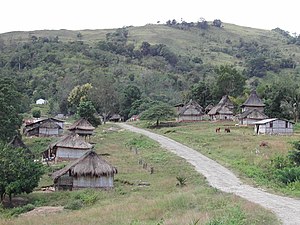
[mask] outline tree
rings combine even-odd
[[[32,116],[35,118],[40,118],[41,116],[41,110],[37,108],[36,108],[32,110]]]
[[[175,113],[174,108],[164,103],[160,103],[160,104],[154,106],[143,112],[141,118],[143,120],[155,120],[156,122],[156,126],[159,126],[160,121],[166,119],[170,119],[175,117]]]
[[[0,143],[0,189],[1,203],[6,195],[8,195],[11,202],[12,194],[28,193],[32,192],[34,188],[38,186],[38,183],[43,173],[42,164],[33,161],[31,157],[28,157],[27,150],[22,148],[15,148],[5,144]]]
[[[12,138],[16,133],[17,135],[17,131],[20,127],[22,122],[22,118],[19,114],[21,110],[21,100],[22,95],[18,92],[17,92],[15,87],[13,83],[10,79],[0,79],[0,131],[1,129],[0,136],[0,140],[7,142],[12,139]]]
[[[215,70],[218,75],[216,83],[216,90],[218,97],[220,97],[224,95],[230,95],[235,96],[235,97],[239,95],[243,92],[246,79],[243,75],[236,70],[233,66],[225,65],[224,67],[223,65],[221,66]]]
[[[112,76],[108,76],[104,76],[98,77],[93,80],[92,85],[93,83],[93,88],[91,89],[89,98],[93,103],[93,104],[98,112],[103,116],[104,124],[106,121],[106,119],[109,114],[112,113],[118,112],[119,108],[119,101],[117,92],[115,86],[115,80]]]
[[[121,104],[121,113],[124,117],[126,121],[128,118],[128,116],[131,110],[132,105],[135,101],[140,99],[141,97],[141,92],[139,88],[133,85],[128,85],[130,86],[127,86],[123,93]]]
[[[199,103],[200,105],[205,107],[206,106],[213,102],[212,89],[211,84],[210,84],[207,82],[202,81],[198,83],[194,85],[193,85],[189,92],[188,97],[190,99],[192,99]]]
[[[213,26],[218,27],[220,28],[222,25],[222,21],[219,19],[215,19],[213,22]]]
[[[86,118],[93,126],[97,126],[101,124],[100,120],[96,118],[95,113],[96,115],[96,110],[91,101],[81,101],[77,109],[77,114],[81,117]]]
[[[81,101],[86,101],[88,96],[89,91],[92,87],[93,86],[89,83],[86,83],[86,84],[79,86],[79,85],[74,87],[70,93],[68,97],[68,102],[70,106],[74,108],[78,107]]]

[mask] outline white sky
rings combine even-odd
[[[169,19],[181,20],[181,18],[187,22],[196,22],[202,17],[209,21],[219,19],[223,22],[250,27],[270,30],[277,27],[290,32],[300,34],[300,0],[190,0],[115,0],[50,0],[46,1],[40,0],[1,0],[0,7],[0,33],[15,31],[28,31],[48,29],[67,29],[71,30],[92,29],[117,28],[125,26],[140,26],[150,23],[155,23],[158,21],[164,23]]]

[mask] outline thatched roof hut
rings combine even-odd
[[[57,136],[61,134],[62,134],[63,130],[64,121],[52,118],[45,118],[47,119],[42,119],[32,123],[26,124],[23,131],[25,135],[30,136]]]
[[[244,112],[251,109],[256,109],[262,112],[263,112],[265,104],[263,102],[258,96],[256,91],[254,90],[252,90],[247,100],[241,105],[242,111],[243,112]]]
[[[264,114],[264,108],[265,104],[263,102],[258,96],[255,90],[252,90],[247,100],[241,105],[242,111],[242,113],[238,116],[240,125],[249,125],[253,124],[258,121],[261,120],[268,118],[269,117]]]
[[[212,120],[232,120],[233,118],[233,112],[234,106],[230,99],[229,99],[228,95],[224,95],[218,104],[211,109],[208,113],[208,114]]]
[[[178,112],[178,122],[190,122],[202,120],[204,114],[203,109],[203,107],[199,105],[196,101],[190,100],[188,103],[181,107],[179,111]]]
[[[81,138],[79,135],[75,134],[71,134],[67,136],[66,136],[57,142],[53,144],[50,145],[50,149],[51,153],[50,155],[54,154],[55,156],[55,161],[72,160],[79,158],[85,153],[89,150],[91,150],[93,146]]]
[[[82,156],[62,169],[52,174],[52,176],[56,190],[67,189],[92,188],[113,188],[113,176],[117,173],[117,169],[110,164],[93,151],[92,150],[87,152]]]
[[[74,122],[68,129],[68,130],[81,136],[83,136],[92,135],[94,130],[95,130],[95,126],[94,128],[91,123],[86,119],[84,118],[80,118],[80,119]]]

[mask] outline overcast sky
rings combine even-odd
[[[142,26],[148,23],[165,23],[168,19],[184,20],[187,22],[197,22],[201,17],[209,21],[219,19],[223,22],[250,27],[270,30],[277,27],[290,32],[300,34],[300,0],[201,0],[139,0],[50,0],[46,1],[40,0],[1,0],[0,9],[0,33],[15,31],[28,31],[48,29],[67,29],[71,30],[92,29],[115,28],[126,26]]]

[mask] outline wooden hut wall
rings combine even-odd
[[[73,149],[61,147],[58,147],[56,153],[56,157],[58,161],[61,160],[70,160],[79,158],[86,153],[89,149],[83,149],[85,150],[77,149]]]
[[[204,118],[203,117],[202,115],[180,115],[178,119],[179,122],[184,121],[188,121],[186,122],[191,121],[200,121]]]
[[[85,188],[111,188],[114,186],[113,183],[113,176],[103,176],[97,177],[85,176],[81,176],[79,177],[74,177],[73,180],[73,187],[74,189]]]
[[[39,135],[42,136],[52,136],[59,135],[60,133],[58,128],[39,128]]]
[[[63,175],[57,179],[54,185],[56,191],[57,190],[72,190],[73,184],[73,177],[68,175],[70,174],[68,173],[67,173]]]

